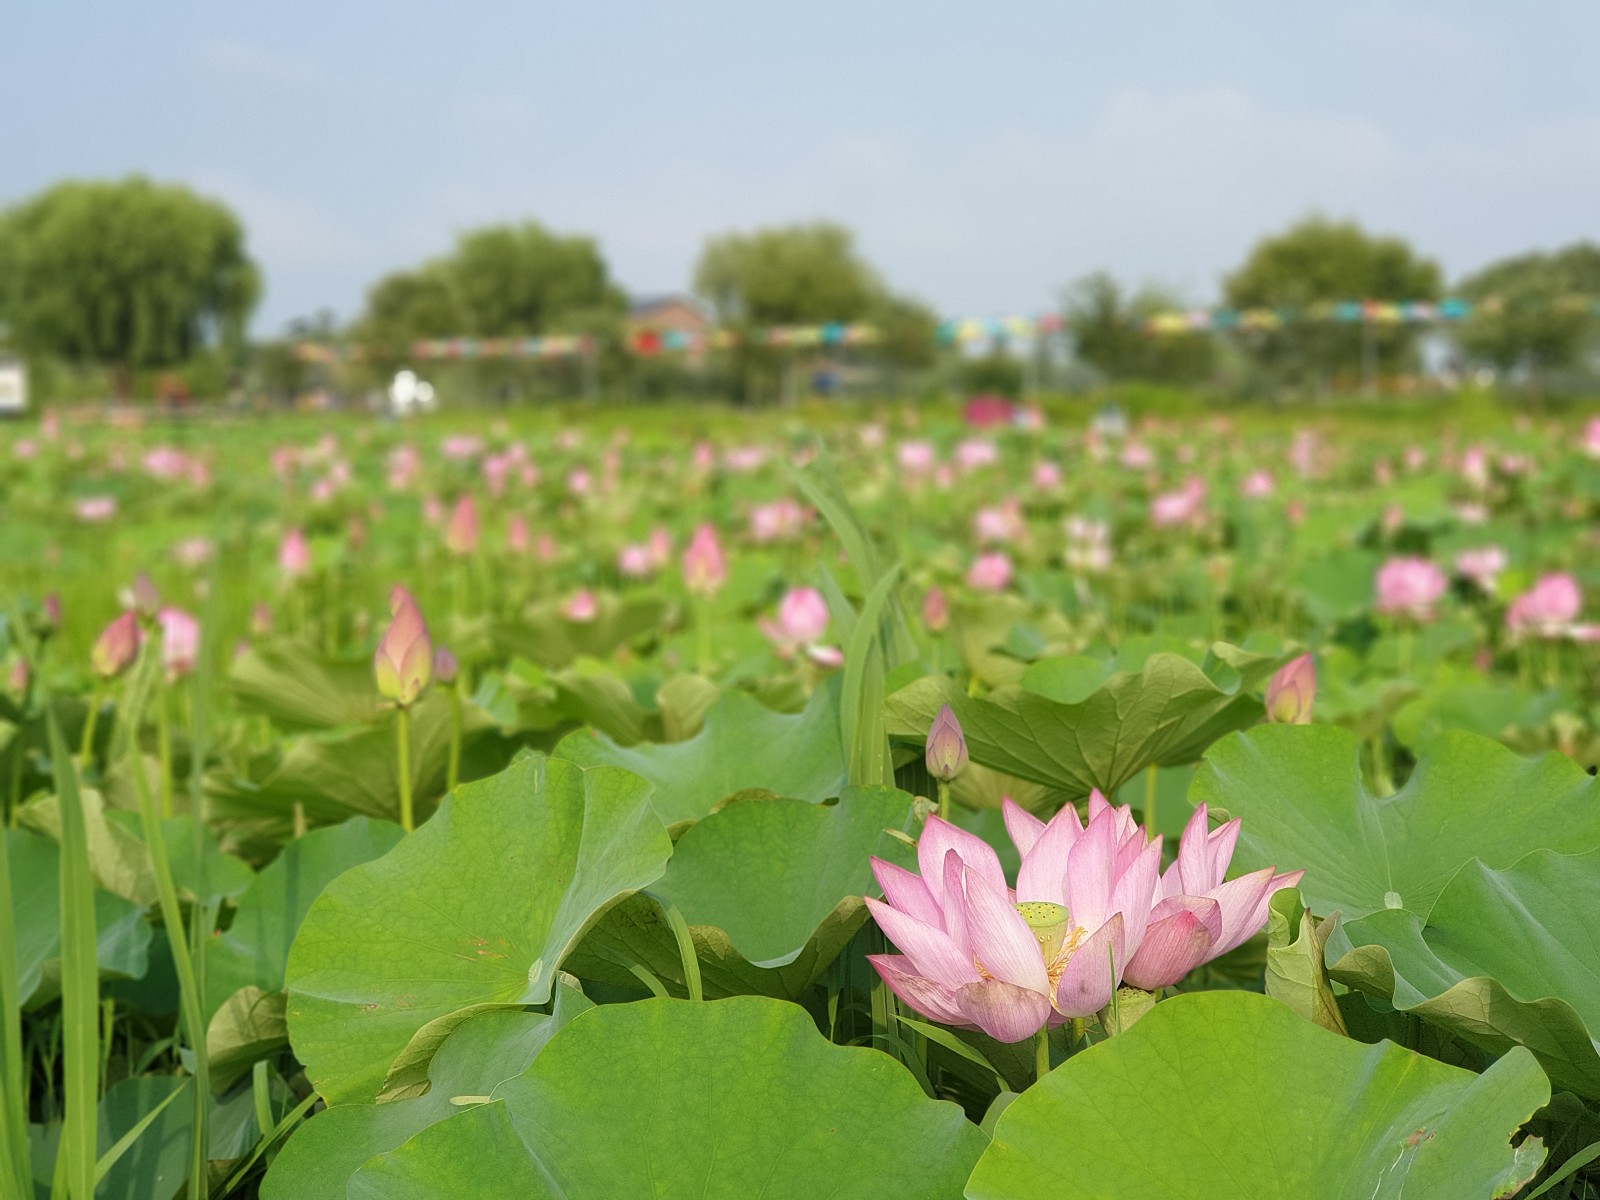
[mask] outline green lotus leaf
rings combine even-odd
[[[1557,1085],[1590,1097],[1600,1097],[1600,955],[1595,932],[1600,926],[1600,901],[1594,881],[1600,877],[1600,851],[1574,856],[1539,850],[1500,871],[1473,860],[1462,867],[1438,897],[1425,921],[1406,911],[1379,911],[1349,925],[1329,946],[1332,978],[1416,1015],[1495,1055],[1519,1044],[1530,1049]]]
[[[1508,1196],[1534,1175],[1545,1155],[1537,1138],[1511,1146],[1517,1128],[1550,1098],[1549,1084],[1530,1053],[1515,1049],[1480,1076],[1388,1043],[1357,1043],[1305,1021],[1274,1000],[1248,992],[1222,991],[1181,995],[1158,1004],[1130,1030],[1071,1058],[1005,1108],[966,1189],[967,1200],[1121,1200],[1125,1197],[1182,1197],[1186,1200],[1237,1200],[1241,1197],[1294,1197],[1298,1200],[1400,1200],[1404,1197],[1481,1198]]]
[[[1109,796],[1150,765],[1173,766],[1194,762],[1219,736],[1260,720],[1263,709],[1252,691],[1280,662],[1218,643],[1201,663],[1183,654],[1132,645],[1115,659],[1076,658],[1044,660],[1029,667],[1018,684],[1000,688],[985,698],[970,698],[948,677],[928,676],[897,691],[888,700],[888,730],[893,737],[921,740],[941,705],[950,704],[962,726],[972,761],[1083,797],[1096,787]]]
[[[1600,785],[1569,760],[1555,753],[1527,760],[1491,740],[1467,733],[1447,733],[1431,744],[1404,787],[1390,797],[1374,797],[1362,779],[1359,741],[1350,732],[1331,726],[1269,725],[1222,739],[1207,755],[1190,790],[1190,802],[1204,802],[1244,821],[1232,864],[1240,872],[1275,864],[1281,869],[1306,868],[1300,888],[1310,908],[1321,917],[1337,909],[1347,922],[1385,908],[1403,908],[1424,919],[1454,873],[1473,857],[1503,868],[1536,848],[1580,853],[1600,846]]]
[[[653,802],[662,821],[669,825],[704,818],[720,801],[737,792],[757,790],[813,802],[838,796],[847,781],[836,690],[819,686],[801,714],[775,713],[740,692],[726,692],[707,709],[700,732],[684,742],[623,746],[603,734],[584,729],[568,735],[557,745],[554,756],[585,766],[608,764],[623,768],[654,784]]]
[[[593,1006],[569,980],[555,986],[553,1012],[548,1015],[517,1009],[492,1009],[465,1020],[444,1040],[428,1069],[430,1089],[419,1097],[380,1104],[338,1104],[326,1110],[296,1132],[274,1162],[261,1188],[264,1200],[345,1200],[349,1178],[370,1158],[398,1147],[422,1130],[461,1112],[461,1096],[486,1097],[501,1083],[524,1072],[554,1034],[573,1017]]]
[[[288,1021],[292,1044],[315,1088],[330,1104],[412,1094],[425,1085],[427,1060],[456,1023],[487,1007],[546,1003],[560,962],[600,913],[617,900],[659,878],[672,849],[650,803],[648,785],[625,772],[529,756],[489,779],[464,786],[447,798],[436,815],[381,858],[351,869],[323,889],[302,923],[287,960]]]
[[[512,620],[492,621],[488,632],[495,648],[504,656],[519,655],[549,669],[564,667],[583,657],[605,658],[619,647],[661,627],[667,605],[657,596],[618,597],[603,593],[597,597],[597,613],[591,621],[574,621],[565,616],[559,604],[544,605]]]
[[[957,1197],[986,1140],[954,1104],[928,1099],[904,1067],[882,1052],[827,1043],[803,1008],[767,998],[742,997],[701,1003],[665,999],[599,1007],[579,1016],[550,1042],[525,1073],[497,1087],[493,1100],[432,1127],[357,1171],[348,1188],[351,1200],[410,1200],[453,1193],[488,1200],[599,1200],[651,1196],[781,1200],[937,1200]]]

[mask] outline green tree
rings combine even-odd
[[[1129,296],[1111,275],[1099,271],[1080,280],[1067,292],[1063,315],[1072,333],[1078,358],[1112,379],[1193,385],[1209,381],[1215,373],[1215,342],[1210,332],[1145,333],[1143,326],[1148,317],[1182,307],[1172,295],[1158,288],[1147,287]]]
[[[130,392],[133,370],[178,365],[206,348],[237,348],[261,287],[258,270],[246,253],[243,226],[226,207],[183,188],[136,177],[114,182],[64,182],[0,214],[0,312],[22,350],[111,370],[120,396]]]
[[[838,224],[820,222],[721,235],[706,242],[694,275],[694,288],[725,324],[763,326],[864,320],[886,293],[875,271],[857,254],[852,233]]]
[[[1421,256],[1403,239],[1371,235],[1353,221],[1335,221],[1315,215],[1282,233],[1262,240],[1225,284],[1226,302],[1236,308],[1286,309],[1300,318],[1288,320],[1279,329],[1249,334],[1247,344],[1260,361],[1286,382],[1312,385],[1321,390],[1340,377],[1354,378],[1369,368],[1401,371],[1415,362],[1415,329],[1396,324],[1367,326],[1318,318],[1318,307],[1345,301],[1434,300],[1443,286],[1439,265]]]
[[[1534,252],[1497,261],[1461,282],[1460,295],[1474,301],[1474,313],[1459,331],[1459,343],[1469,355],[1505,371],[1524,370],[1537,387],[1548,372],[1578,366],[1600,339],[1593,306],[1600,293],[1600,246],[1583,241],[1553,253]]]

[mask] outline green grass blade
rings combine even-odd
[[[0,827],[0,1195],[7,1200],[27,1200],[31,1195],[31,1157],[27,1133],[28,1103],[25,1082],[25,1061],[22,1029],[20,984],[7,831]]]
[[[99,988],[93,878],[90,871],[87,833],[75,767],[52,709],[48,717],[50,749],[61,816],[60,874],[61,976],[63,1036],[63,1090],[64,1126],[59,1149],[69,1196],[74,1200],[94,1200],[98,1097]]]
[[[171,1103],[184,1093],[185,1088],[180,1087],[169,1094],[161,1103],[144,1115],[100,1157],[95,1166],[96,1183],[102,1180],[139,1138]]]
[[[846,648],[841,698],[841,721],[851,784],[874,786],[893,785],[893,773],[884,719],[885,676],[881,617],[900,576],[898,564],[885,571],[865,599]]]

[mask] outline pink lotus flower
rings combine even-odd
[[[445,545],[450,552],[460,557],[470,556],[478,545],[479,525],[477,509],[471,494],[463,494],[454,505],[445,533]]]
[[[166,680],[170,684],[191,673],[197,663],[199,648],[199,623],[192,615],[168,606],[160,609],[156,617],[162,632],[162,656]]]
[[[1582,641],[1600,640],[1600,627],[1577,624],[1576,619],[1582,609],[1582,592],[1575,578],[1567,573],[1554,573],[1541,576],[1531,588],[1516,597],[1508,607],[1505,618],[1508,629],[1515,635],[1529,635],[1545,639],[1571,638]]]
[[[278,555],[279,570],[286,578],[293,578],[304,574],[310,569],[310,549],[302,530],[295,528],[287,531],[280,543]]]
[[[931,724],[925,742],[925,764],[930,774],[944,782],[952,781],[967,764],[969,757],[963,731],[950,705],[943,704]]]
[[[936,462],[936,453],[931,443],[924,441],[908,441],[900,444],[897,449],[897,461],[902,471],[911,475],[922,475],[931,470]]]
[[[103,523],[109,521],[115,516],[117,509],[117,502],[112,496],[93,496],[80,499],[74,505],[75,514],[80,521],[87,523]]]
[[[450,435],[441,441],[441,453],[448,459],[455,461],[465,461],[475,457],[482,451],[482,439],[474,435]]]
[[[967,585],[978,590],[1001,592],[1009,585],[1012,574],[1012,563],[1008,556],[1000,552],[987,552],[977,556],[969,569],[966,578]]]
[[[957,466],[964,472],[969,472],[993,465],[998,461],[999,455],[995,443],[986,439],[966,439],[957,445],[954,456]]]
[[[1420,620],[1432,619],[1434,605],[1444,593],[1448,582],[1443,572],[1430,560],[1418,557],[1400,557],[1390,559],[1379,568],[1375,578],[1378,612]]]
[[[1582,444],[1585,454],[1592,458],[1600,459],[1600,416],[1596,416],[1589,419],[1585,425],[1582,437]]]
[[[973,537],[979,544],[994,543],[1002,544],[1019,540],[1026,535],[1026,525],[1021,513],[1020,504],[1014,497],[996,506],[979,508],[973,516]]]
[[[1259,469],[1252,472],[1243,479],[1239,486],[1239,494],[1246,498],[1257,499],[1271,496],[1275,488],[1275,483],[1272,473],[1264,469]]]
[[[1265,697],[1265,707],[1269,721],[1280,723],[1311,724],[1316,685],[1314,660],[1308,652],[1296,658],[1275,672],[1269,681]]]
[[[702,522],[697,528],[682,557],[681,568],[685,585],[691,593],[707,599],[715,594],[725,583],[727,572],[726,561],[715,528],[709,523]]]
[[[403,707],[414,703],[432,679],[433,650],[427,627],[413,598],[405,588],[396,587],[391,597],[391,622],[379,642],[374,658],[375,681],[381,696]]]
[[[1035,464],[1032,474],[1032,480],[1034,488],[1041,491],[1052,491],[1059,487],[1062,481],[1062,474],[1059,465],[1052,461],[1045,460]]]
[[[445,647],[439,646],[434,653],[432,670],[434,679],[442,685],[449,685],[455,682],[459,671],[459,662],[451,651]]]
[[[802,651],[818,665],[835,667],[843,664],[843,654],[839,649],[819,644],[829,625],[830,614],[823,596],[813,587],[790,588],[781,600],[776,621],[763,619],[759,624],[761,631],[773,644],[780,657],[787,659]]]
[[[928,588],[924,595],[922,609],[923,624],[933,634],[941,632],[946,628],[949,618],[948,602],[942,589],[936,586]]]
[[[1190,477],[1181,489],[1158,495],[1152,499],[1150,507],[1150,520],[1156,527],[1170,527],[1194,523],[1199,519],[1207,491],[1206,484],[1197,477]]]
[[[622,576],[629,578],[645,578],[651,575],[657,567],[649,545],[641,543],[629,543],[619,549],[617,557],[617,569]]]
[[[803,532],[809,513],[805,507],[792,499],[786,497],[764,504],[755,506],[750,513],[750,532],[753,541],[761,544],[793,540]]]
[[[577,623],[585,623],[593,621],[598,613],[598,601],[592,590],[585,588],[572,595],[562,607],[562,615],[569,621]]]
[[[1004,821],[1023,858],[1014,890],[1009,887],[992,846],[938,817],[929,817],[917,846],[919,875],[874,858],[871,866],[886,900],[866,899],[870,912],[901,954],[871,955],[869,960],[900,999],[926,1017],[946,1024],[980,1029],[1001,1041],[1018,1042],[1049,1026],[1102,1011],[1121,981],[1156,991],[1249,938],[1265,924],[1270,895],[1299,881],[1300,872],[1277,876],[1270,868],[1223,883],[1239,828],[1237,819],[1209,834],[1203,804],[1184,832],[1177,861],[1161,875],[1161,838],[1148,842],[1126,806],[1113,809],[1097,791],[1090,798],[1087,826],[1069,804],[1047,824],[1006,800]]]
[[[112,621],[102,632],[91,650],[91,665],[100,679],[109,680],[121,674],[135,661],[143,636],[136,614],[127,610]]]
[[[1145,444],[1135,441],[1129,441],[1123,448],[1119,456],[1120,463],[1126,468],[1134,470],[1142,470],[1147,469],[1153,465],[1155,460],[1154,454]]]
[[[1462,551],[1456,557],[1454,563],[1456,573],[1471,581],[1484,592],[1492,594],[1495,590],[1497,579],[1508,563],[1506,552],[1498,546],[1490,546]]]

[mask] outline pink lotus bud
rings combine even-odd
[[[310,553],[307,541],[301,529],[295,528],[286,532],[280,544],[278,558],[279,569],[284,576],[292,578],[305,574],[310,568]]]
[[[135,660],[142,637],[136,614],[129,610],[113,620],[100,635],[91,651],[91,663],[96,673],[104,680],[110,680],[123,673]]]
[[[529,527],[525,518],[521,514],[516,514],[511,517],[507,527],[507,548],[514,555],[524,555],[528,553],[531,543]]]
[[[682,556],[681,567],[685,585],[694,594],[708,598],[716,593],[725,582],[727,573],[725,557],[714,527],[704,521],[697,528],[689,545]]]
[[[31,678],[29,665],[26,659],[18,657],[10,665],[7,675],[7,692],[20,704],[27,695]]]
[[[948,602],[942,589],[934,585],[926,591],[923,599],[922,614],[925,627],[932,633],[940,633],[947,627],[949,616]]]
[[[199,623],[193,616],[175,608],[167,607],[159,610],[158,619],[162,632],[162,653],[166,678],[170,683],[192,672],[197,662],[199,649]]]
[[[435,650],[433,661],[433,674],[435,679],[443,685],[449,685],[455,682],[458,674],[459,666],[457,659],[450,650],[442,646]]]
[[[807,587],[789,589],[780,603],[778,614],[778,627],[786,637],[798,644],[805,645],[817,642],[827,630],[830,617],[826,602],[816,589]]]
[[[1316,683],[1314,662],[1311,654],[1307,653],[1296,658],[1281,668],[1271,677],[1266,690],[1265,705],[1269,721],[1280,723],[1310,724]]]
[[[39,627],[39,633],[43,636],[48,636],[59,630],[62,620],[62,607],[59,595],[52,593],[45,596],[41,604]]]
[[[470,494],[464,494],[458,500],[452,512],[445,534],[445,545],[450,552],[459,556],[471,555],[477,546],[479,532],[477,508]]]
[[[1008,556],[1000,552],[987,552],[977,556],[969,570],[966,579],[968,586],[978,590],[999,592],[1004,590],[1009,584],[1012,576],[1012,564]]]
[[[252,607],[250,626],[252,636],[263,637],[271,633],[273,622],[273,614],[269,605],[264,602],[258,602]]]
[[[946,704],[941,707],[930,728],[925,745],[925,759],[928,770],[935,778],[947,782],[955,777],[967,764],[968,752],[961,727],[950,706]]]
[[[131,588],[132,606],[139,619],[144,622],[153,621],[157,617],[161,604],[159,592],[146,573],[140,572]]]
[[[1575,620],[1582,609],[1582,593],[1576,579],[1568,573],[1554,573],[1541,576],[1530,589],[1516,597],[1508,607],[1505,620],[1508,628],[1515,634],[1531,633],[1542,638],[1560,638],[1572,632]]]
[[[584,623],[594,620],[598,613],[598,603],[594,593],[589,589],[585,588],[574,594],[563,606],[562,612],[566,619],[573,622]]]
[[[432,644],[424,621],[413,599],[404,588],[396,587],[391,597],[392,620],[379,642],[374,659],[375,678],[379,692],[385,698],[404,707],[416,701],[431,680],[433,663]]]

